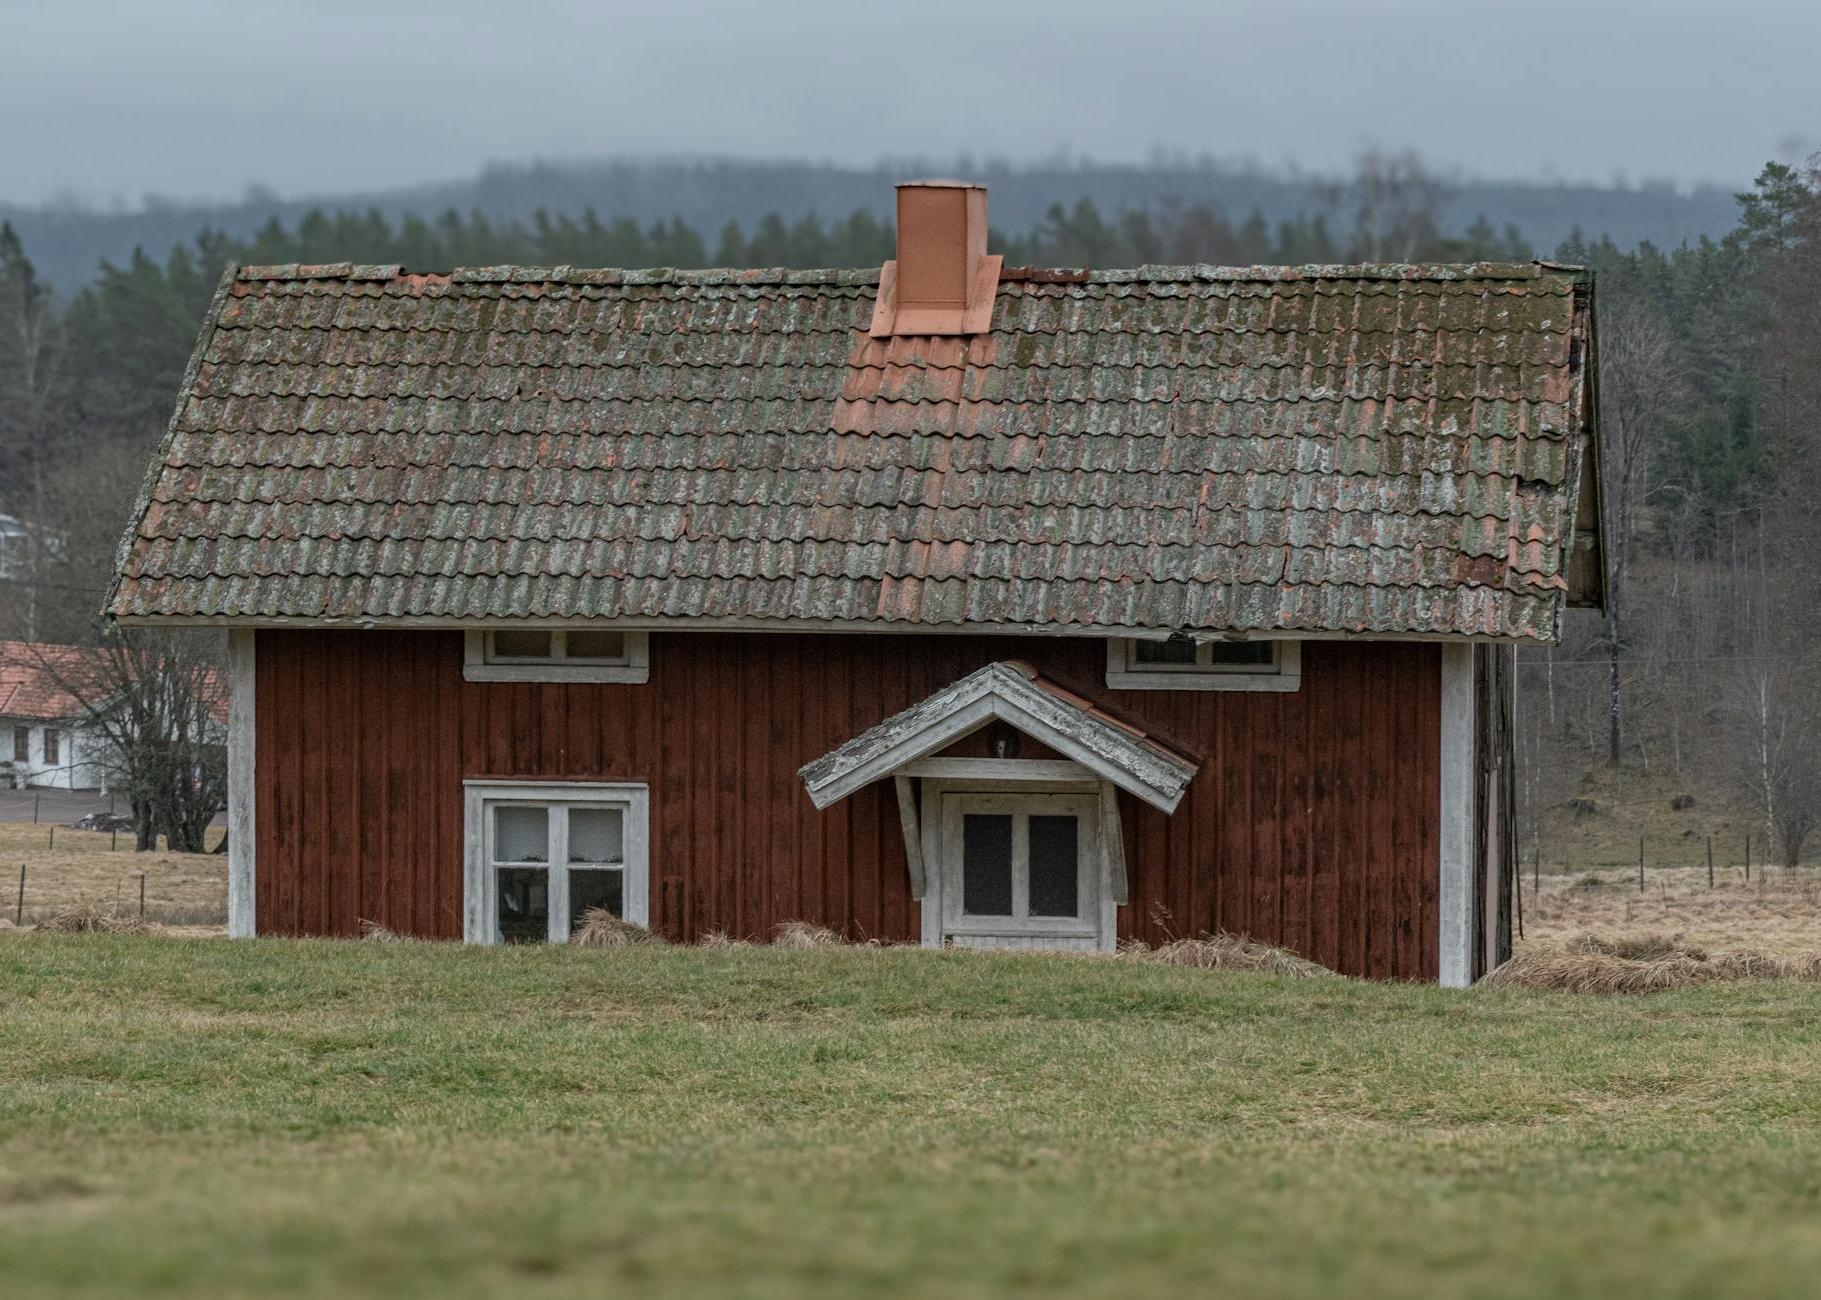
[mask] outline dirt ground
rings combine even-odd
[[[1754,868],[1749,884],[1738,867],[1716,869],[1715,887],[1709,889],[1705,867],[1646,868],[1644,891],[1639,892],[1636,868],[1542,875],[1540,892],[1527,869],[1523,877],[1523,942],[1534,943],[1586,932],[1606,937],[1653,933],[1680,936],[1690,944],[1710,949],[1751,948],[1787,957],[1805,951],[1821,951],[1821,873],[1810,867],[1791,872]]]
[[[116,842],[109,834],[75,831],[43,823],[0,822],[0,917],[10,921],[17,919],[21,865],[25,868],[23,920],[27,924],[79,904],[96,903],[130,913],[138,912],[141,873],[145,878],[146,918],[179,925],[219,926],[226,922],[226,856],[163,852],[134,853],[131,836],[123,833]],[[211,831],[211,844],[223,833]]]

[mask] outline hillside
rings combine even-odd
[[[1088,198],[1107,213],[1171,201],[1218,203],[1235,222],[1257,209],[1272,223],[1323,209],[1326,178],[1194,162],[1149,165],[980,163],[967,160],[891,162],[864,168],[788,161],[618,160],[490,165],[473,177],[397,191],[313,195],[287,199],[259,191],[232,203],[189,203],[157,198],[128,211],[25,207],[0,201],[0,217],[16,226],[27,251],[50,282],[67,291],[88,282],[102,258],[119,263],[140,246],[157,259],[207,226],[243,238],[275,218],[290,225],[312,208],[378,211],[390,217],[476,211],[497,218],[523,218],[538,210],[575,214],[591,208],[604,218],[628,217],[643,224],[678,216],[710,237],[729,221],[749,224],[774,211],[789,220],[813,213],[830,220],[864,208],[888,217],[893,182],[926,173],[963,174],[991,185],[995,226],[1020,232],[1034,225],[1052,205]],[[1552,250],[1577,227],[1589,235],[1608,234],[1623,248],[1648,240],[1665,247],[1725,233],[1735,218],[1730,190],[1711,186],[1684,193],[1663,185],[1628,188],[1518,181],[1462,181],[1440,214],[1446,233],[1457,233],[1483,215],[1499,228],[1513,223],[1538,251]]]

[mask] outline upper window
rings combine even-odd
[[[43,730],[42,754],[44,765],[49,766],[57,766],[60,762],[60,733],[57,728],[47,727]]]
[[[30,760],[30,728],[26,726],[14,726],[13,731],[13,758],[16,763],[29,764]]]
[[[614,628],[569,627],[565,628],[506,628],[467,632],[464,659],[464,677],[472,681],[565,681],[642,683],[648,680],[648,633]]]
[[[1300,688],[1300,642],[1278,640],[1197,642],[1187,638],[1153,639],[1117,638],[1108,641],[1107,685],[1112,688],[1150,690],[1215,690],[1294,691]]]
[[[649,916],[646,847],[648,796],[646,786],[581,783],[468,782],[465,818],[469,858],[466,866],[464,938],[473,943],[565,942],[591,908],[604,908],[616,917],[643,925]]]

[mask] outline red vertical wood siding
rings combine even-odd
[[[263,630],[257,634],[257,925],[262,933],[352,934],[364,918],[410,933],[453,939],[461,934],[464,778],[636,781],[650,786],[651,917],[657,930],[686,941],[714,929],[758,937],[783,920],[806,919],[861,937],[915,940],[920,909],[909,895],[893,793],[884,782],[817,813],[796,776],[797,767],[956,678],[994,659],[1023,658],[1060,683],[1106,703],[1205,760],[1173,816],[1121,796],[1133,901],[1121,910],[1120,935],[1154,942],[1215,928],[1248,933],[1354,975],[1426,979],[1436,977],[1440,650],[1420,643],[1306,642],[1302,690],[1292,693],[1107,691],[1099,639],[653,633],[648,685],[466,683],[460,633]]]

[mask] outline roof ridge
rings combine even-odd
[[[458,268],[441,272],[408,272],[398,264],[323,263],[238,266],[235,277],[240,281],[338,280],[363,281],[406,279],[462,283],[555,283],[593,285],[640,285],[681,284],[724,286],[755,284],[867,286],[879,283],[879,269],[710,268],[706,269],[545,267],[506,265]],[[1553,262],[1417,263],[1354,263],[1230,266],[1206,264],[1147,264],[1132,268],[1050,270],[1020,277],[1008,273],[1007,282],[1059,280],[1094,284],[1336,280],[1459,281],[1471,280],[1529,280],[1557,276],[1575,279],[1585,274],[1584,268]]]

